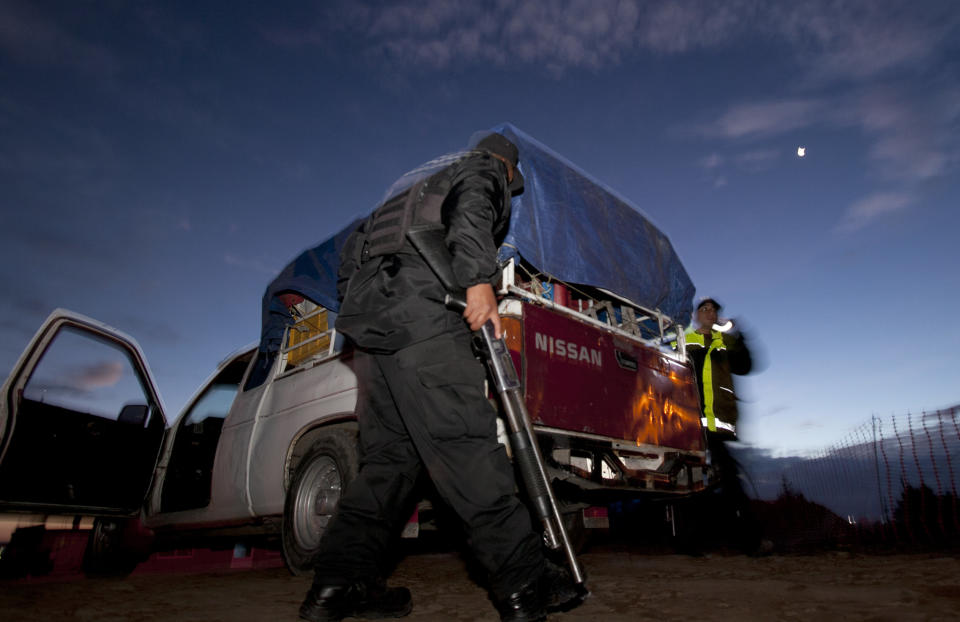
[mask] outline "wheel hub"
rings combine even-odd
[[[298,546],[308,550],[315,549],[319,544],[320,539],[339,501],[342,484],[341,475],[335,461],[330,456],[320,456],[309,465],[301,480],[296,495],[294,514],[295,536]]]

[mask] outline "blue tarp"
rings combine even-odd
[[[519,147],[520,167],[525,179],[524,193],[513,199],[510,229],[501,251],[502,257],[519,256],[543,272],[563,281],[600,287],[624,297],[648,309],[659,310],[675,320],[688,325],[695,287],[668,239],[638,209],[609,188],[561,156],[511,125],[504,124],[491,129],[504,135]]]
[[[695,287],[668,239],[635,206],[555,152],[508,123],[490,129],[504,135],[519,148],[520,167],[525,179],[524,192],[513,199],[510,228],[500,252],[501,258],[519,257],[546,274],[563,281],[603,288],[650,309],[659,310],[684,325],[689,323]],[[305,251],[284,268],[266,290],[263,301],[264,341],[278,339],[276,321],[278,309],[270,310],[276,295],[286,291],[295,291],[334,311],[339,307],[336,297],[336,277],[339,251],[350,232],[359,224],[358,220],[318,246]]]

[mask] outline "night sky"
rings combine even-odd
[[[761,363],[759,372],[742,380],[744,441],[780,452],[822,447],[875,414],[917,412],[960,403],[960,326],[951,315],[960,308],[960,192],[960,3],[948,1],[652,2],[585,0],[366,2],[56,2],[0,1],[0,369],[9,370],[43,319],[57,306],[87,314],[136,337],[146,354],[171,419],[226,354],[258,339],[262,290],[285,263],[372,208],[395,178],[433,156],[463,148],[473,132],[509,121],[628,198],[670,237],[701,295],[717,298],[744,329]]]

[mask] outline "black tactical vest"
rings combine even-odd
[[[459,163],[455,163],[414,184],[407,190],[396,195],[388,200],[371,214],[364,228],[366,239],[361,260],[365,261],[374,257],[397,253],[405,246],[407,233],[412,227],[443,228],[442,215],[442,206],[451,188],[452,181]],[[493,157],[485,151],[472,151],[464,156],[481,155],[487,158]]]

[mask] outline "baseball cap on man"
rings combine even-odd
[[[513,177],[509,187],[512,195],[518,194],[522,191],[524,182],[523,176],[517,166],[519,158],[519,153],[517,147],[510,141],[502,135],[498,133],[490,133],[477,143],[476,148],[480,150],[484,150],[502,157],[512,165],[514,170]]]
[[[703,297],[698,303],[696,309],[698,312],[705,304],[712,304],[718,312],[723,306],[713,298],[709,297]]]
[[[508,160],[512,165],[516,166],[518,159],[518,150],[515,145],[499,133],[490,133],[477,143],[477,148],[483,150],[491,152],[501,156]]]

